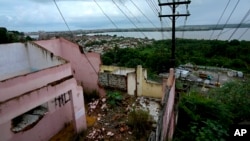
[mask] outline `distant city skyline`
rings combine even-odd
[[[136,28],[135,25],[140,28],[155,27],[161,27],[161,24],[165,27],[171,26],[171,20],[168,18],[164,18],[161,23],[159,18],[156,12],[161,8],[158,5],[158,0],[90,0],[56,0],[56,5],[53,0],[29,0],[25,1],[13,0],[0,0],[0,27],[5,27],[9,30],[15,30],[23,32],[40,31],[66,31],[68,30],[67,26],[72,30],[76,30],[81,29],[85,30],[92,29],[105,29],[109,28],[116,29],[115,25],[119,28]],[[190,5],[188,7],[191,16],[188,17],[186,24],[189,25],[217,24],[220,17],[228,2],[228,0],[222,0],[218,1],[214,0],[192,0]],[[227,19],[239,0],[231,0],[219,24],[224,24],[228,20],[228,24],[235,24],[240,23],[242,19],[246,14],[249,9],[250,1],[248,0],[240,0],[230,19],[229,20]],[[177,26],[181,26],[184,25],[185,17],[181,17],[177,19]],[[166,6],[162,8],[162,14],[170,14],[170,8]],[[178,9],[179,13],[186,13],[186,6],[179,6]],[[243,21],[243,23],[250,23],[250,16]],[[57,7],[58,6],[67,24],[65,23]],[[121,12],[121,10],[126,13],[130,20]],[[166,0],[161,0],[162,2],[166,2]],[[109,20],[113,20],[113,23]]]

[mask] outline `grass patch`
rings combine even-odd
[[[127,124],[132,128],[133,132],[134,132],[137,139],[142,138],[140,137],[145,136],[145,131],[146,133],[147,129],[149,129],[151,125],[149,112],[142,110],[141,109],[137,110],[133,109],[129,114],[128,116],[128,120]]]

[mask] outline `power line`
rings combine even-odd
[[[130,0],[130,1],[142,15],[151,23],[152,26],[153,24],[153,28],[154,26],[157,30],[157,26],[149,19],[147,15],[145,15],[143,11],[132,1],[134,0]],[[162,21],[161,23],[161,28],[162,26]],[[163,30],[162,28],[161,30]]]
[[[128,10],[130,9],[123,3],[122,4],[125,8],[132,16],[138,23],[141,23],[139,19],[138,21],[138,18],[130,11],[132,10]]]
[[[238,0],[236,4],[230,14],[226,22],[223,26],[222,30],[220,32],[217,36],[216,41],[220,36],[221,34],[223,29],[224,29],[231,17],[234,12],[240,1],[241,0]]]
[[[172,8],[172,13],[168,15],[159,15],[160,19],[162,17],[169,17],[172,21],[172,41],[171,56],[170,63],[171,67],[175,67],[175,49],[176,43],[175,34],[175,30],[176,18],[184,16],[186,17],[191,15],[190,14],[188,10],[187,9],[187,13],[183,14],[176,13],[176,8],[180,5],[186,4],[186,5],[191,3],[191,1],[190,0],[186,1],[177,1],[173,0],[173,2],[161,3],[159,3],[159,6],[168,6]],[[188,7],[187,5],[186,7]]]
[[[239,40],[248,32],[249,28],[247,28],[240,36],[238,39]],[[246,23],[250,21],[250,20],[248,20],[244,22],[246,22]]]
[[[163,29],[164,31],[163,26],[164,21],[163,23],[163,21],[164,19],[168,27],[170,27],[169,22],[168,24],[167,20],[160,17],[161,31],[162,40],[164,37]],[[162,7],[160,5],[160,7],[159,15],[157,16],[162,15]],[[158,0],[159,4],[160,4],[160,0]],[[167,35],[166,35],[167,37],[169,36]]]
[[[223,16],[225,12],[228,7],[228,6],[231,1],[232,0],[229,0],[226,5],[226,6],[223,11],[215,27],[215,29],[216,29]],[[213,34],[211,34],[209,39],[211,39],[214,33],[214,29],[212,33]]]
[[[59,7],[56,2],[56,0],[53,0],[57,8],[57,9],[59,12],[65,24],[70,32],[72,36],[74,35],[72,31],[70,29],[61,11]],[[97,75],[98,75],[98,73],[91,62],[90,61],[86,54],[83,52],[82,54],[84,55],[92,69],[94,70]]]
[[[72,35],[73,35],[73,34],[68,25],[61,11],[56,2],[56,0],[53,0],[55,5],[56,5],[57,9],[59,12],[65,24]]]
[[[158,9],[151,8],[154,6],[150,5],[152,4],[148,2],[150,1],[146,0],[146,2],[150,8],[155,14],[157,17],[159,12],[159,11],[156,10]]]
[[[148,1],[151,2],[152,5],[156,10],[157,11],[159,12],[158,6],[155,2],[154,0],[153,1],[151,0]]]
[[[140,12],[152,25],[156,28],[158,27],[144,14],[141,10],[133,1],[134,0],[130,0],[130,1]]]
[[[184,34],[186,26],[187,21],[187,17],[185,17],[184,26],[183,26],[182,39],[184,38]],[[186,4],[186,10],[189,14],[188,9],[188,4]]]
[[[239,40],[248,32],[249,28],[247,28],[240,36],[238,39]]]
[[[120,29],[118,27],[112,19],[107,15],[103,9],[96,0],[94,0],[94,1],[99,8],[106,17],[107,19],[108,17],[108,20],[117,28],[115,29]],[[125,36],[123,33],[122,31],[123,36]]]
[[[186,16],[184,23],[182,35],[182,40],[184,38],[184,34],[186,26],[187,18]]]
[[[136,25],[128,16],[117,4],[118,3],[114,2],[114,0],[111,1],[116,5],[116,6],[123,14],[137,29],[137,30],[141,32],[142,35],[143,33],[143,36],[147,37]]]
[[[230,40],[235,33],[245,20],[249,15],[250,13],[250,8],[248,11],[242,19],[240,23],[240,25],[239,23],[236,29],[235,29],[231,35],[228,40]]]

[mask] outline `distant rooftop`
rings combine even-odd
[[[59,57],[54,56],[53,53],[50,52],[34,43],[13,43],[9,44],[0,44],[0,81],[14,77],[21,75],[24,75],[30,73],[59,65],[66,63],[67,62],[63,59]]]

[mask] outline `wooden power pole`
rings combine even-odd
[[[190,0],[186,0],[182,1],[179,0],[175,1],[177,0],[172,0],[172,2],[160,3],[160,0],[159,0],[159,4],[160,8],[162,6],[168,6],[172,8],[172,14],[164,15],[159,14],[159,16],[160,18],[165,17],[169,17],[172,21],[172,43],[171,54],[170,63],[171,67],[175,68],[175,47],[176,43],[175,38],[175,23],[177,18],[183,16],[188,17],[186,16],[190,16],[189,11],[188,13],[188,9],[186,14],[182,14],[176,13],[176,8],[180,5],[186,4],[186,6],[187,8],[189,3],[190,5],[191,1]]]

